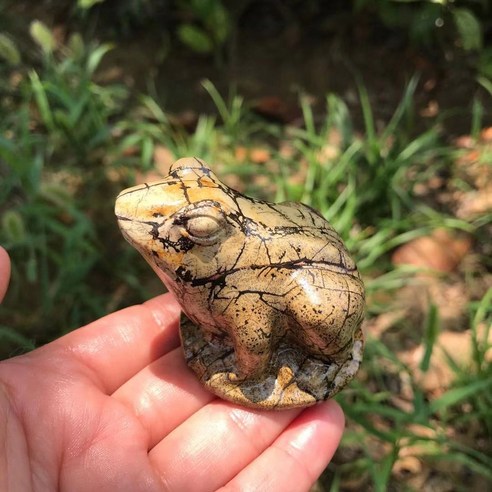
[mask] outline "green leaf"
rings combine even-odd
[[[220,0],[192,0],[189,2],[189,6],[191,9],[193,14],[201,20],[204,20],[213,13],[213,11],[218,3],[220,6]]]
[[[43,183],[40,188],[40,196],[49,202],[53,204],[62,210],[67,210],[72,206],[73,202],[72,197],[66,187],[60,184],[54,183]]]
[[[486,77],[490,80],[492,80],[492,45],[491,47],[485,48],[481,51],[479,60],[478,65],[479,75]]]
[[[50,129],[54,129],[53,117],[47,95],[44,87],[38,75],[33,69],[29,74],[31,85],[41,117],[45,125]]]
[[[457,29],[462,42],[463,47],[466,51],[482,49],[482,35],[480,23],[475,16],[470,10],[463,8],[457,8],[452,10],[452,11]]]
[[[69,48],[75,59],[81,59],[85,51],[85,45],[82,36],[78,33],[73,33],[70,37],[68,43]]]
[[[492,385],[492,378],[487,378],[489,379],[480,380],[463,387],[456,388],[448,391],[441,397],[431,402],[430,407],[432,412],[443,411],[449,407],[469,398],[478,392],[484,391]]]
[[[420,363],[420,369],[424,372],[428,371],[433,348],[435,343],[440,329],[439,322],[439,313],[438,308],[435,304],[431,303],[427,317],[424,338],[425,352],[423,357]]]
[[[34,284],[37,282],[39,278],[38,273],[38,262],[35,255],[31,254],[27,261],[25,265],[26,278],[29,284]]]
[[[4,232],[7,239],[13,243],[20,243],[24,241],[26,237],[26,231],[24,221],[20,213],[16,211],[12,210],[8,210],[3,214],[2,221],[2,228]]]
[[[444,453],[436,453],[435,455],[431,455],[431,458],[443,460],[441,461],[460,463],[476,473],[491,480],[492,479],[491,464],[491,460],[486,458],[488,457],[480,453],[483,458],[481,459],[486,463],[483,463],[474,457],[468,455],[461,450],[456,451],[448,451]]]
[[[30,340],[16,330],[8,326],[0,325],[0,340],[9,342],[14,343],[18,346],[25,350],[33,350],[35,347],[31,340]]]
[[[360,102],[362,110],[367,143],[368,148],[367,151],[367,159],[372,166],[376,163],[379,152],[379,145],[376,133],[374,117],[369,99],[369,96],[362,80],[357,75],[357,82]]]
[[[34,41],[35,41],[45,54],[51,54],[56,47],[56,41],[50,29],[44,24],[40,21],[36,20],[31,22],[30,29],[30,34]]]
[[[78,8],[86,10],[89,9],[96,4],[104,2],[106,0],[77,0],[77,6]]]
[[[227,10],[219,3],[217,3],[211,13],[206,20],[206,25],[211,33],[213,33],[213,35],[218,44],[223,44],[226,40],[229,35],[231,28],[231,22]]]
[[[99,65],[102,59],[109,51],[113,49],[114,45],[107,43],[102,45],[97,48],[91,53],[87,62],[87,69],[89,74],[93,74]]]
[[[152,158],[154,149],[154,145],[152,140],[149,136],[142,141],[142,143],[141,156],[143,165],[146,169],[150,168],[152,162]]]
[[[0,58],[3,58],[8,64],[13,65],[18,65],[21,61],[21,57],[20,53],[15,44],[10,38],[5,35],[0,33]]]
[[[197,27],[193,26],[189,24],[184,24],[178,27],[178,36],[181,41],[182,42],[194,51],[200,53],[210,53],[213,49],[213,44],[210,38],[205,31]]]
[[[491,80],[486,77],[479,77],[478,76],[477,81],[484,89],[488,91],[491,96],[492,96],[492,80]]]

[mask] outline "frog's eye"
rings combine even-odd
[[[191,217],[186,223],[185,228],[195,242],[202,244],[212,244],[210,243],[221,229],[221,224],[213,217],[205,215]]]
[[[191,240],[197,244],[208,246],[214,244],[220,239],[221,233],[224,229],[226,224],[225,219],[221,211],[214,207],[205,206],[194,209],[183,215],[178,219],[178,223],[181,222],[182,228],[182,234],[186,236]]]

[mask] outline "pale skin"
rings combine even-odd
[[[302,410],[297,409],[273,412],[249,410],[218,399],[203,389],[186,366],[179,347],[178,330],[179,307],[170,294],[164,294],[145,303],[122,310],[100,319],[30,353],[0,362],[0,490],[9,492],[44,491],[194,491],[235,490],[246,491],[307,491],[328,464],[338,446],[344,426],[343,412],[333,400]],[[10,274],[8,254],[0,247],[0,301],[6,292]]]

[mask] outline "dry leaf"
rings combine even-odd
[[[485,142],[492,142],[492,127],[489,127],[485,128],[481,131],[480,136],[481,140]]]
[[[287,160],[290,159],[294,158],[296,151],[291,141],[281,141],[279,149],[279,153],[282,158]]]
[[[135,183],[136,185],[145,183],[149,183],[161,180],[163,176],[159,173],[154,170],[151,170],[144,173],[138,172],[137,172],[135,176]]]
[[[471,248],[471,239],[468,236],[456,237],[446,230],[442,229],[437,229],[430,235],[417,238],[399,247],[392,255],[392,261],[394,265],[412,265],[417,267],[428,268],[443,272],[453,272]]]
[[[113,65],[98,72],[97,76],[97,80],[99,83],[106,84],[113,83],[117,81],[121,81],[124,77],[124,71],[122,67]]]
[[[385,332],[395,326],[399,321],[405,317],[406,313],[405,309],[393,309],[381,314],[369,320],[365,325],[365,331],[366,331],[376,338],[380,339]]]
[[[431,100],[426,107],[420,110],[419,113],[422,117],[435,117],[439,112],[439,105],[437,101],[435,100]]]
[[[140,149],[138,146],[134,145],[124,148],[122,155],[126,157],[131,157],[139,154],[140,153]]]
[[[256,101],[252,108],[254,112],[255,112],[261,116],[272,121],[279,122],[284,124],[291,123],[300,118],[301,118],[302,114],[301,110],[296,106],[290,105],[280,98],[276,96],[266,96]]]
[[[153,158],[155,167],[158,173],[166,177],[169,173],[169,169],[172,164],[176,159],[175,155],[166,147],[161,145],[156,145],[154,148]]]
[[[479,191],[474,191],[463,194],[459,202],[456,214],[459,218],[466,219],[471,219],[475,217],[492,211],[492,184],[488,189],[484,189]]]
[[[270,151],[266,149],[262,148],[254,148],[250,150],[250,158],[252,162],[259,164],[263,164],[269,161],[271,157]]]
[[[465,148],[469,149],[474,147],[476,143],[474,138],[469,135],[463,135],[455,139],[454,144],[459,148]]]
[[[241,163],[245,161],[247,159],[248,155],[248,150],[246,147],[242,146],[237,146],[234,152],[236,161],[237,161]]]
[[[188,132],[194,132],[196,128],[199,118],[198,114],[192,110],[185,110],[179,113],[171,115],[168,115],[169,120],[171,123],[173,125],[184,128]]]
[[[453,332],[444,332],[440,333],[435,343],[430,361],[430,366],[426,372],[421,372],[420,365],[425,353],[425,347],[421,345],[414,349],[407,351],[400,352],[398,356],[411,370],[415,379],[422,389],[427,392],[439,395],[446,391],[455,379],[455,373],[450,366],[449,359],[450,357],[456,365],[465,369],[469,366],[473,358],[473,346],[471,329],[461,333]],[[480,326],[478,330],[478,334],[479,340],[483,338],[485,331],[485,326]],[[492,350],[489,350],[486,356],[489,361],[492,357]],[[489,334],[488,344],[492,343],[492,330]]]
[[[268,162],[271,158],[271,154],[269,150],[264,148],[258,147],[252,148],[250,149],[244,146],[237,146],[235,149],[235,157],[236,161],[241,162],[249,161],[258,164],[263,164]]]

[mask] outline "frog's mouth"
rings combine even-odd
[[[116,214],[118,225],[124,238],[135,248],[142,253],[146,251],[145,247],[155,236],[154,231],[158,225],[155,222],[135,219],[128,217]]]
[[[116,199],[115,204],[114,212],[117,219],[118,225],[125,239],[140,252],[152,237],[152,233],[156,225],[151,221],[145,221],[146,217],[139,216],[139,205],[141,205],[141,200],[135,199],[139,197],[139,188],[131,188],[121,192]]]

